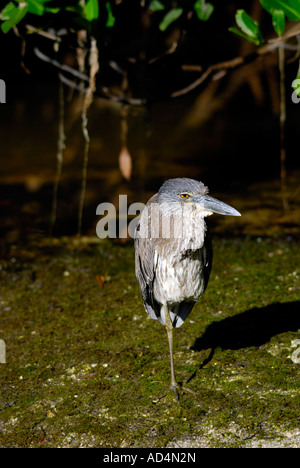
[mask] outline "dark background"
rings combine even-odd
[[[209,22],[199,24],[195,19],[185,25],[187,33],[175,53],[150,63],[152,58],[160,55],[178,32],[175,25],[167,34],[163,34],[135,9],[135,3],[123,2],[123,21],[118,20],[113,30],[99,31],[100,71],[97,78],[97,89],[94,101],[88,112],[88,123],[91,140],[89,156],[82,234],[95,235],[97,205],[106,200],[118,205],[118,194],[128,194],[128,202],[140,201],[145,202],[166,178],[187,176],[201,180],[209,187],[212,194],[225,197],[226,201],[237,200],[246,210],[249,202],[274,209],[274,199],[278,216],[282,215],[280,195],[279,82],[277,53],[271,54],[248,65],[229,72],[219,80],[209,80],[187,95],[174,99],[169,96],[175,90],[182,88],[197,78],[199,73],[182,71],[182,64],[200,64],[204,67],[254,51],[255,47],[230,33],[227,28],[234,25],[234,13],[239,6],[238,2],[224,2],[220,5],[215,4],[216,10]],[[0,35],[1,53],[0,78],[6,80],[7,102],[0,107],[0,165],[0,197],[2,245],[23,241],[33,236],[47,235],[49,230],[56,162],[59,105],[58,100],[59,89],[58,70],[52,65],[41,61],[34,53],[35,46],[48,55],[75,67],[73,37],[69,36],[64,40],[58,56],[53,52],[53,42],[34,34],[27,37],[25,51],[22,55],[22,39],[12,32]],[[80,100],[76,91],[65,88],[65,115],[66,147],[58,193],[57,216],[54,235],[76,234],[79,200],[82,181],[82,170],[84,142],[81,129]],[[297,225],[295,213],[299,171],[299,106],[291,101],[292,90],[291,83],[297,76],[298,60],[292,60],[294,52],[287,52],[286,77],[286,100],[287,110],[286,133],[286,166],[291,193],[289,207],[293,212],[291,224],[293,229]],[[109,61],[114,61],[127,72],[130,97],[146,100],[146,106],[129,106],[127,120],[128,127],[127,144],[132,160],[132,172],[130,180],[126,180],[121,173],[118,160],[121,148],[121,118],[122,104],[103,98],[101,90],[104,86],[122,95],[122,76],[110,67]],[[269,19],[260,11],[254,9],[253,13],[260,18],[267,34],[274,37]],[[253,8],[254,2],[244,2],[243,7]]]

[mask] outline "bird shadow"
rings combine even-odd
[[[300,327],[300,300],[295,302],[275,303],[259,308],[252,308],[234,316],[228,317],[219,321],[212,322],[206,329],[203,335],[195,340],[195,342],[191,349],[199,352],[203,350],[210,349],[210,354],[201,364],[198,370],[202,369],[212,358],[216,348],[229,349],[236,350],[253,346],[258,347],[268,342],[274,336],[289,331],[297,331]],[[195,377],[197,370],[189,379],[189,381]]]

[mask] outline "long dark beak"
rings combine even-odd
[[[241,216],[241,215],[237,210],[230,206],[222,202],[207,195],[199,195],[199,196],[194,197],[193,202],[200,205],[203,209],[205,211],[213,213],[217,213],[223,215],[237,216]]]

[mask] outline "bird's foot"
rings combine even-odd
[[[173,391],[175,398],[176,401],[179,402],[179,394],[178,390],[179,386],[178,387],[177,383],[171,383],[170,388]]]
[[[183,386],[182,385],[182,390],[192,394],[195,395],[199,394],[197,393],[199,392],[190,389],[190,388]]]
[[[182,385],[178,385],[176,382],[176,384],[172,383],[170,386],[170,388],[173,392],[175,397],[175,399],[178,403],[180,398],[179,399],[180,390],[184,391],[182,392],[187,392],[194,395],[197,395],[198,392],[194,391],[189,388]]]
[[[180,402],[180,393],[183,392],[187,392],[191,394],[196,395],[198,394],[198,392],[191,390],[191,389],[180,384],[175,383],[171,383],[170,388],[171,391],[173,392],[175,401],[178,403]],[[168,394],[168,392],[163,394],[162,395],[154,400],[153,401],[154,403],[158,403],[161,400],[165,398]]]

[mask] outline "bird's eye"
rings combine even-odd
[[[191,196],[187,193],[181,193],[180,196],[181,198],[185,198],[186,199],[190,197]]]

